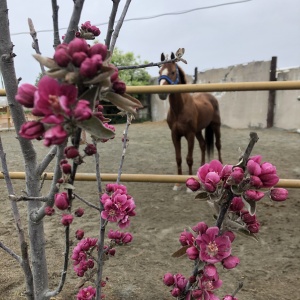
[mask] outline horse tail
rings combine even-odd
[[[207,152],[208,156],[208,160],[210,161],[213,157],[214,149],[214,133],[211,122],[205,129],[205,139]]]

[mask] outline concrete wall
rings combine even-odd
[[[248,92],[218,92],[212,93],[219,101],[222,125],[228,126],[232,128],[265,128],[267,121],[268,101],[269,91],[250,91]],[[270,67],[271,61],[259,61],[222,68],[209,70],[198,73],[198,79],[197,83],[211,83],[234,82],[269,81]],[[276,92],[276,104],[274,114],[274,126],[279,128],[288,129],[295,129],[300,128],[300,103],[297,99],[300,95],[300,90],[290,90],[282,91],[280,90]],[[152,121],[165,120],[169,106],[168,100],[161,101],[156,94],[151,96]],[[279,81],[288,80],[300,80],[300,68],[289,68],[291,69],[279,70],[277,73]]]

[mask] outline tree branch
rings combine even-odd
[[[122,13],[118,22],[115,28],[115,30],[112,37],[112,42],[111,42],[109,50],[111,54],[113,53],[117,38],[118,38],[119,33],[122,26],[127,12],[130,4],[131,2],[131,0],[127,0],[123,9]]]
[[[53,146],[48,153],[44,158],[41,163],[37,166],[36,172],[38,176],[41,176],[50,163],[54,158],[57,152],[57,146]]]
[[[78,31],[78,25],[80,18],[82,10],[84,4],[84,0],[74,0],[74,4],[73,11],[69,24],[64,40],[64,43],[68,43],[72,40],[74,39],[76,31]]]
[[[12,250],[6,246],[0,241],[0,248],[1,248],[11,256],[15,259],[17,260],[20,265],[22,264],[22,260],[20,256],[19,257],[16,253],[12,252],[14,251]]]
[[[107,46],[107,49],[110,49],[110,45],[111,39],[114,29],[114,25],[117,12],[120,1],[121,0],[112,0],[113,4],[112,10],[110,15],[109,20],[108,26],[107,33],[105,41],[105,45]]]
[[[99,211],[101,210],[96,206],[89,202],[85,200],[81,197],[78,195],[74,193],[72,194],[78,199],[84,203],[88,206],[93,208]]]
[[[53,13],[52,17],[53,21],[53,29],[54,39],[54,43],[53,45],[54,49],[60,44],[61,44],[59,33],[58,18],[58,13],[59,7],[56,0],[52,0],[52,9]]]
[[[37,34],[36,32],[31,18],[28,18],[28,22],[30,33],[31,36],[33,40],[32,47],[35,51],[37,54],[41,54],[39,47],[38,39],[37,38]],[[40,62],[41,73],[44,75],[45,74],[45,70],[44,65],[43,66]]]

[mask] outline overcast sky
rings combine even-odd
[[[278,56],[278,68],[295,67],[300,66],[300,0],[249,0],[241,3],[220,6],[212,8],[202,9],[183,14],[162,16],[150,19],[129,21],[124,23],[117,41],[117,47],[126,52],[131,51],[140,56],[142,60],[153,62],[159,62],[161,52],[169,53],[183,46],[186,50],[184,57],[189,64],[183,67],[187,74],[193,74],[195,66],[199,71],[213,68],[217,68],[255,61],[270,60],[272,56]],[[51,0],[32,0],[28,1],[14,0],[7,0],[9,9],[10,29],[15,47],[14,51],[17,55],[15,62],[17,77],[23,77],[22,82],[34,83],[35,79],[39,72],[39,66],[32,57],[34,51],[31,47],[32,39],[28,32],[27,18],[31,17],[37,31],[50,29],[50,32],[38,32],[40,49],[43,55],[53,57],[53,42]],[[229,3],[238,2],[243,0],[132,0],[126,18],[152,17],[152,16]],[[86,0],[81,18],[80,24],[88,20],[94,25],[107,22],[109,18],[112,4],[112,0]],[[73,7],[73,0],[58,0],[59,10],[59,28],[67,27]],[[106,34],[107,25],[101,25],[99,41],[103,43]],[[156,76],[158,71],[157,67],[147,69],[151,75]],[[126,0],[121,0],[118,16],[119,16]],[[65,29],[60,29],[60,35],[65,34]]]

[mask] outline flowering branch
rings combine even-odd
[[[37,38],[37,34],[35,29],[31,18],[28,18],[28,22],[30,33],[31,36],[33,40],[32,47],[35,51],[37,54],[41,54],[39,47],[38,39]],[[45,73],[45,69],[44,66],[40,63],[41,72],[44,76]]]
[[[108,26],[107,33],[105,41],[105,45],[106,45],[108,49],[110,49],[110,45],[111,39],[114,29],[113,29],[115,21],[115,19],[117,12],[120,1],[121,0],[112,0],[113,4],[112,10],[110,15],[109,20]]]
[[[52,8],[53,16],[52,14],[53,24],[53,29],[54,39],[54,43],[53,45],[54,49],[61,43],[59,35],[58,17],[58,13],[59,7],[56,0],[52,0]]]
[[[119,33],[122,26],[128,9],[131,2],[131,0],[127,0],[123,9],[122,13],[118,22],[115,28],[115,30],[112,37],[112,42],[111,42],[109,50],[111,54],[113,53],[117,38],[118,38]]]
[[[74,0],[74,4],[73,11],[69,24],[64,40],[64,43],[69,43],[75,36],[75,34],[77,31],[78,26],[81,14],[82,9],[84,4],[84,0]]]

